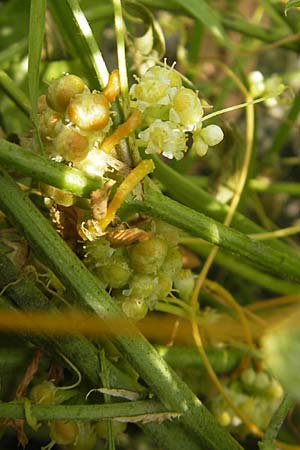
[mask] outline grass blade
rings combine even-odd
[[[103,88],[107,83],[109,74],[103,58],[86,17],[83,13],[77,0],[49,0],[49,6],[58,27],[71,50],[74,56],[78,57],[82,64],[83,71],[88,80],[89,84],[94,87],[99,87]]]
[[[29,25],[28,62],[28,79],[29,95],[31,103],[31,110],[32,120],[37,134],[37,138],[40,150],[43,148],[39,134],[38,125],[38,114],[37,110],[39,91],[39,79],[41,55],[43,44],[45,22],[46,0],[31,0]]]

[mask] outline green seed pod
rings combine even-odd
[[[56,403],[55,400],[55,396],[57,389],[55,385],[49,381],[43,381],[43,382],[36,385],[32,388],[29,394],[29,397],[32,402],[38,404],[49,405],[53,405]]]
[[[178,292],[179,297],[186,301],[188,301],[189,300],[194,288],[195,281],[193,273],[188,269],[182,269],[177,275],[174,281],[174,286],[175,288]]]
[[[95,427],[97,435],[100,438],[107,439],[108,437],[108,423],[110,423],[106,420],[101,420],[96,423]],[[116,437],[120,434],[124,432],[126,430],[127,424],[123,422],[120,422],[112,421],[112,432],[114,437]]]
[[[169,276],[168,275],[163,273],[158,275],[158,283],[157,298],[159,299],[163,299],[167,297],[170,293],[172,289],[173,279]]]
[[[255,382],[254,383],[254,387],[257,392],[264,393],[267,388],[269,387],[270,383],[270,379],[267,373],[265,372],[260,372],[256,374]]]
[[[67,450],[94,450],[96,444],[96,440],[97,438],[96,433],[95,426],[91,424],[88,422],[77,422],[78,432],[75,442],[70,445],[68,445]]]
[[[244,387],[249,388],[247,387],[252,387],[254,386],[257,374],[256,373],[253,369],[249,367],[242,372],[240,378],[242,383]]]
[[[73,123],[83,130],[90,131],[97,131],[103,129],[108,123],[110,116],[109,102],[103,94],[95,92],[93,93],[86,93],[75,97],[71,100],[67,110],[68,116]]]
[[[269,329],[262,339],[262,347],[265,364],[272,374],[279,380],[286,392],[290,394],[292,398],[298,401],[300,400],[300,393],[299,389],[300,381],[300,362],[299,357],[300,335],[300,330],[299,326],[300,320],[300,310],[296,310],[291,316]]]
[[[50,436],[52,440],[61,445],[66,445],[75,443],[78,435],[78,427],[77,423],[73,421],[63,420],[56,420],[50,422]]]
[[[144,299],[152,295],[156,290],[158,286],[158,282],[157,278],[156,278],[151,275],[143,274],[139,274],[137,273],[132,276],[129,282],[129,288],[132,296],[138,298]]]
[[[81,134],[72,127],[63,127],[57,136],[54,141],[54,145],[57,153],[61,155],[66,161],[70,161],[77,162],[85,159],[89,151],[89,139],[85,136]]]
[[[109,287],[114,288],[120,288],[126,285],[132,273],[132,271],[129,266],[126,256],[116,253],[107,261],[107,264],[95,269],[95,273],[106,283],[107,283]]]
[[[43,140],[46,140],[46,138],[52,138],[56,136],[62,118],[60,114],[49,107],[46,101],[46,95],[41,95],[38,100],[38,107],[39,129],[40,133]]]
[[[167,242],[163,238],[159,237],[154,237],[146,241],[142,241],[132,247],[129,254],[131,267],[137,272],[146,274],[155,273],[160,269],[164,261],[167,254],[168,249]]]
[[[52,82],[49,86],[46,98],[49,106],[56,111],[61,112],[65,111],[72,97],[83,92],[86,88],[86,87],[82,79],[75,75],[64,75],[57,79]]]
[[[180,230],[174,226],[169,224],[166,222],[159,220],[155,220],[153,223],[153,227],[157,235],[162,235],[167,242],[170,246],[175,246],[178,244],[180,237]]]
[[[42,183],[40,183],[40,189],[42,194],[46,197],[48,197],[54,200],[54,202],[60,205],[68,207],[73,205],[75,202],[75,196],[71,193],[55,187]]]
[[[177,278],[177,276],[179,272],[182,268],[182,257],[181,253],[177,247],[173,247],[169,248],[165,259],[163,265],[161,269],[164,274],[166,274],[172,278],[172,279]]]
[[[148,307],[146,303],[142,300],[137,298],[131,297],[129,297],[123,302],[122,307],[123,310],[127,317],[128,317],[134,320],[139,320],[143,319],[146,315],[148,311]]]

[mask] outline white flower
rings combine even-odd
[[[203,115],[203,110],[200,99],[194,91],[184,87],[180,87],[177,91],[174,96],[172,102],[172,108],[171,106],[169,117],[171,121],[178,123],[182,125],[186,131],[191,131],[196,128],[200,121]]]
[[[207,153],[209,146],[214,146],[221,142],[224,138],[224,134],[222,130],[219,126],[215,125],[208,125],[208,126],[199,130],[199,127],[193,135],[193,141],[192,150],[197,153],[198,156],[203,157]]]
[[[248,76],[248,81],[251,95],[254,98],[261,96],[264,93],[265,89],[265,85],[264,78],[263,74],[259,71],[252,71]]]
[[[201,130],[200,134],[205,143],[209,146],[214,146],[218,144],[223,140],[224,136],[224,134],[222,130],[219,126],[215,125],[211,124],[213,125],[209,125]]]
[[[187,149],[186,142],[186,136],[182,128],[176,124],[169,121],[164,121],[157,119],[146,129],[139,133],[140,144],[146,147],[145,153],[150,154],[161,154],[170,159],[174,158],[178,160],[182,158],[184,153]]]

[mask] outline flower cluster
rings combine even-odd
[[[226,391],[234,403],[245,417],[256,425],[262,430],[266,429],[271,418],[281,402],[283,395],[283,389],[277,380],[269,376],[269,374],[263,371],[259,372],[255,372],[250,366],[242,372],[239,379],[232,382],[226,386]],[[236,414],[228,405],[219,393],[212,399],[210,407],[213,413],[221,425],[228,427],[232,431],[238,427],[240,428],[240,432],[248,432],[240,419]]]
[[[85,263],[92,272],[111,293],[113,298],[120,303],[125,314],[132,319],[138,320],[144,317],[149,309],[153,309],[157,301],[166,299],[174,287],[183,299],[188,299],[194,286],[194,278],[191,272],[182,268],[182,257],[177,245],[177,241],[174,237],[174,227],[160,221],[153,221],[147,231],[147,238],[136,243],[116,248],[112,246],[105,236],[85,244]]]
[[[202,120],[204,113],[202,104],[196,92],[183,86],[180,75],[173,69],[159,66],[154,66],[146,71],[139,81],[130,88],[131,105],[143,112],[142,129],[139,134],[139,145],[145,147],[145,152],[149,154],[161,154],[170,159],[174,158],[178,160],[182,158],[187,149],[187,131],[192,134],[194,142],[192,148],[199,156],[205,156],[209,146],[217,145],[223,138],[223,133],[220,127],[212,124],[202,129]]]
[[[118,76],[115,70],[111,75],[109,84],[102,92],[92,91],[87,87],[82,79],[75,75],[69,74],[64,75],[53,81],[49,86],[46,95],[40,96],[38,107],[40,133],[47,154],[50,158],[72,162],[73,166],[93,175],[102,176],[112,162],[113,158],[108,158],[105,152],[101,151],[101,144],[111,128],[112,122],[110,115],[110,106],[120,91],[115,80]]]
[[[278,101],[278,97],[286,90],[286,87],[282,81],[281,77],[279,75],[275,74],[266,79],[260,71],[252,71],[248,76],[249,89],[251,94],[253,98],[266,97],[266,99],[264,102],[266,106],[271,107],[277,105]]]

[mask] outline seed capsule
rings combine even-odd
[[[56,138],[54,142],[57,153],[61,155],[66,161],[70,161],[77,162],[85,159],[89,151],[89,139],[74,129],[70,127],[64,127],[60,132]]]
[[[108,123],[110,114],[109,107],[109,103],[107,99],[103,94],[95,92],[96,93],[88,93],[77,96],[71,99],[70,103],[67,109],[67,112],[71,121],[83,130],[92,131],[97,131],[105,127]]]
[[[58,444],[63,445],[73,444],[77,438],[78,432],[78,427],[75,421],[62,420],[55,420],[50,423],[50,438]]]
[[[143,319],[146,315],[148,311],[148,307],[146,303],[142,300],[137,298],[130,298],[130,297],[124,301],[122,305],[122,308],[127,317],[128,317],[134,320],[139,320]]]
[[[146,241],[140,242],[131,248],[130,255],[130,264],[133,269],[137,272],[146,274],[155,273],[160,269],[164,261],[167,254],[168,248],[167,242],[163,238],[159,237],[155,237]]]
[[[46,98],[49,106],[56,111],[61,112],[65,111],[71,99],[74,95],[82,93],[86,87],[82,79],[75,75],[64,75],[59,78],[53,81],[49,86]]]

